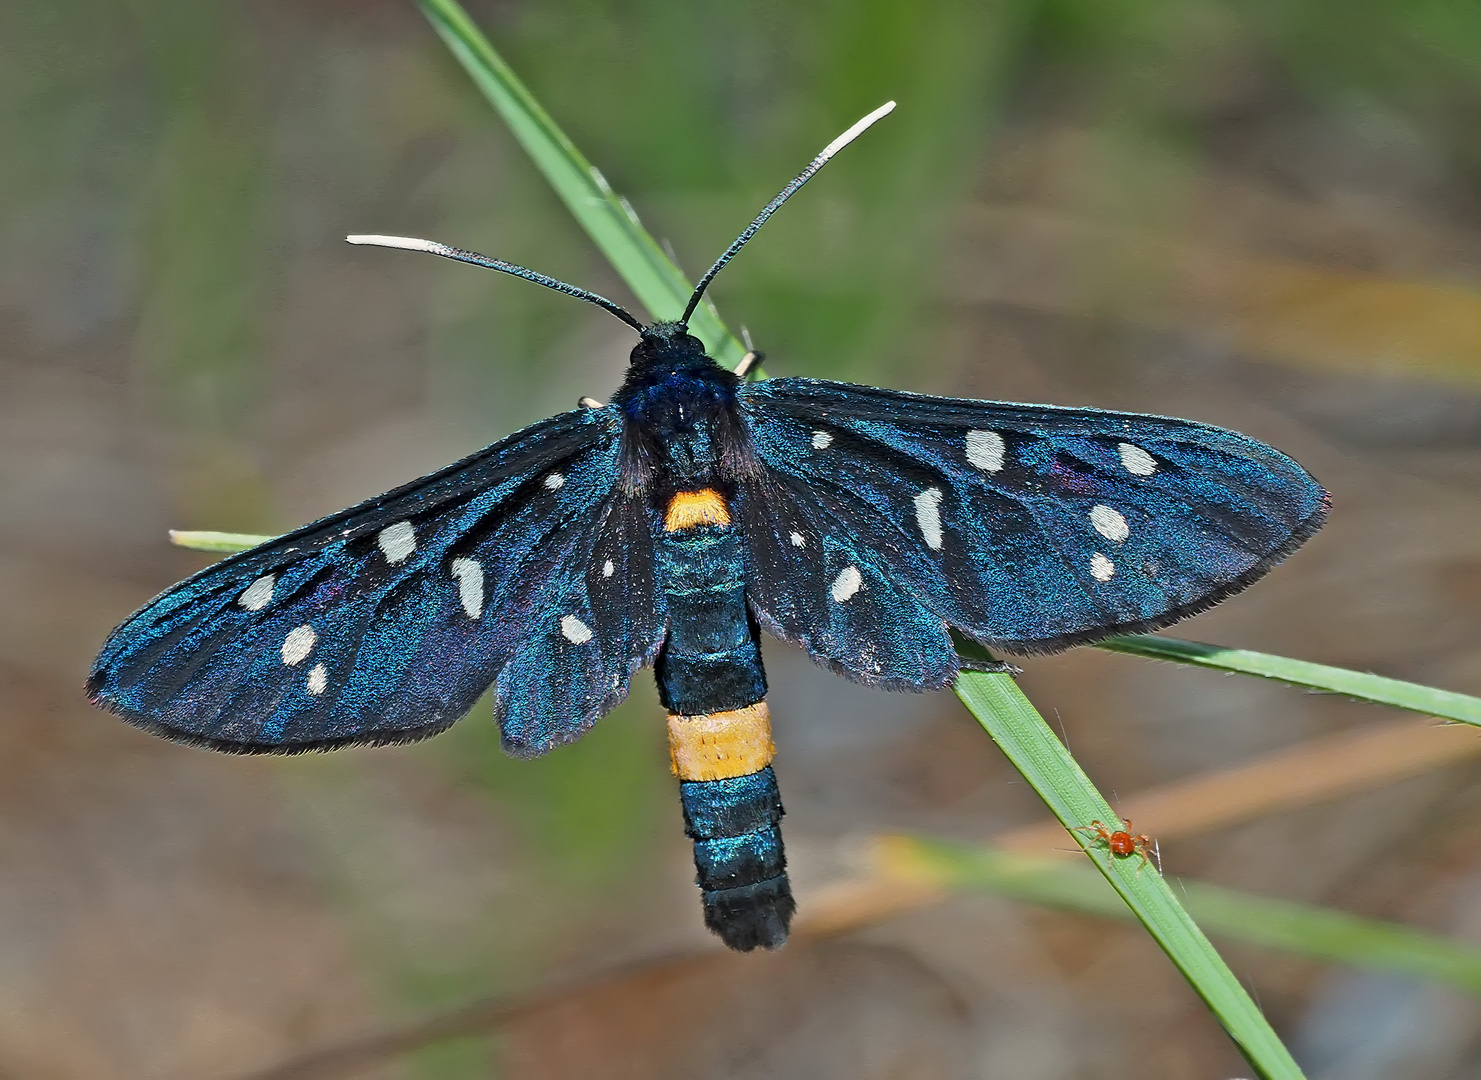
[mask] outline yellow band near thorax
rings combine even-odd
[[[666,509],[664,527],[667,532],[675,532],[703,525],[728,525],[732,522],[729,509],[722,495],[713,489],[706,488],[697,491],[679,492],[672,497]]]
[[[768,707],[764,701],[737,710],[698,716],[669,715],[668,725],[672,770],[681,780],[704,781],[732,778],[756,772],[770,764],[776,754],[772,740]]]

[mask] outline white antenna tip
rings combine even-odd
[[[429,240],[415,238],[374,234],[357,234],[346,236],[346,240],[349,244],[375,246],[426,252],[439,254],[447,250],[446,246]]]
[[[830,143],[818,156],[818,161],[826,161],[856,138],[876,122],[893,111],[896,106],[895,101],[889,101],[861,119]]]

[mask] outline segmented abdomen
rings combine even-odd
[[[669,502],[657,547],[659,575],[666,597],[671,627],[656,669],[661,700],[668,709],[671,756],[675,774],[679,777],[686,830],[692,839],[706,925],[734,949],[775,948],[784,943],[795,907],[785,869],[785,856],[778,824],[783,811],[771,763],[773,755],[758,632],[746,606],[742,547],[723,496],[711,489],[678,493]]]

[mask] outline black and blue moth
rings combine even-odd
[[[1185,420],[1083,409],[942,398],[794,377],[748,382],[711,360],[686,325],[708,282],[784,200],[888,106],[840,137],[772,202],[702,279],[681,319],[644,326],[609,300],[510,264],[424,241],[375,236],[352,240],[425,250],[519,275],[606,307],[641,335],[616,396],[540,422],[434,474],[224,560],[155,598],[109,636],[87,681],[91,699],[144,729],[187,743],[236,753],[288,752],[413,741],[448,728],[490,688],[505,749],[530,757],[577,738],[624,698],[638,669],[654,665],[708,926],[736,950],[781,945],[794,910],[782,847],[759,631],[796,645],[829,669],[863,684],[907,691],[949,687],[962,669],[950,630],[1010,654],[1034,654],[1169,625],[1252,584],[1321,526],[1327,495],[1295,461],[1250,437]]]

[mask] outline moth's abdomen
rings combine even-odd
[[[656,669],[661,700],[671,713],[688,716],[706,715],[740,709],[765,699],[766,684],[759,651],[759,637],[746,607],[743,547],[725,499],[712,488],[694,492],[679,492],[669,500],[656,549],[659,578],[667,601],[669,632]]]
[[[783,812],[771,762],[774,753],[765,701],[766,683],[759,650],[759,633],[747,610],[741,539],[732,525],[728,503],[718,491],[709,488],[676,493],[668,502],[656,547],[671,629],[655,668],[661,699],[668,710],[671,759],[679,784],[687,834],[694,840],[694,854],[706,925],[734,949],[775,948],[784,943],[795,907],[785,869],[785,855],[778,825]]]
[[[759,947],[774,949],[785,943],[795,906],[785,868],[785,854],[778,824],[783,812],[774,772],[769,766],[737,777],[701,781],[681,780],[680,789],[687,834],[694,840],[694,855],[706,926],[733,949],[746,952]]]

